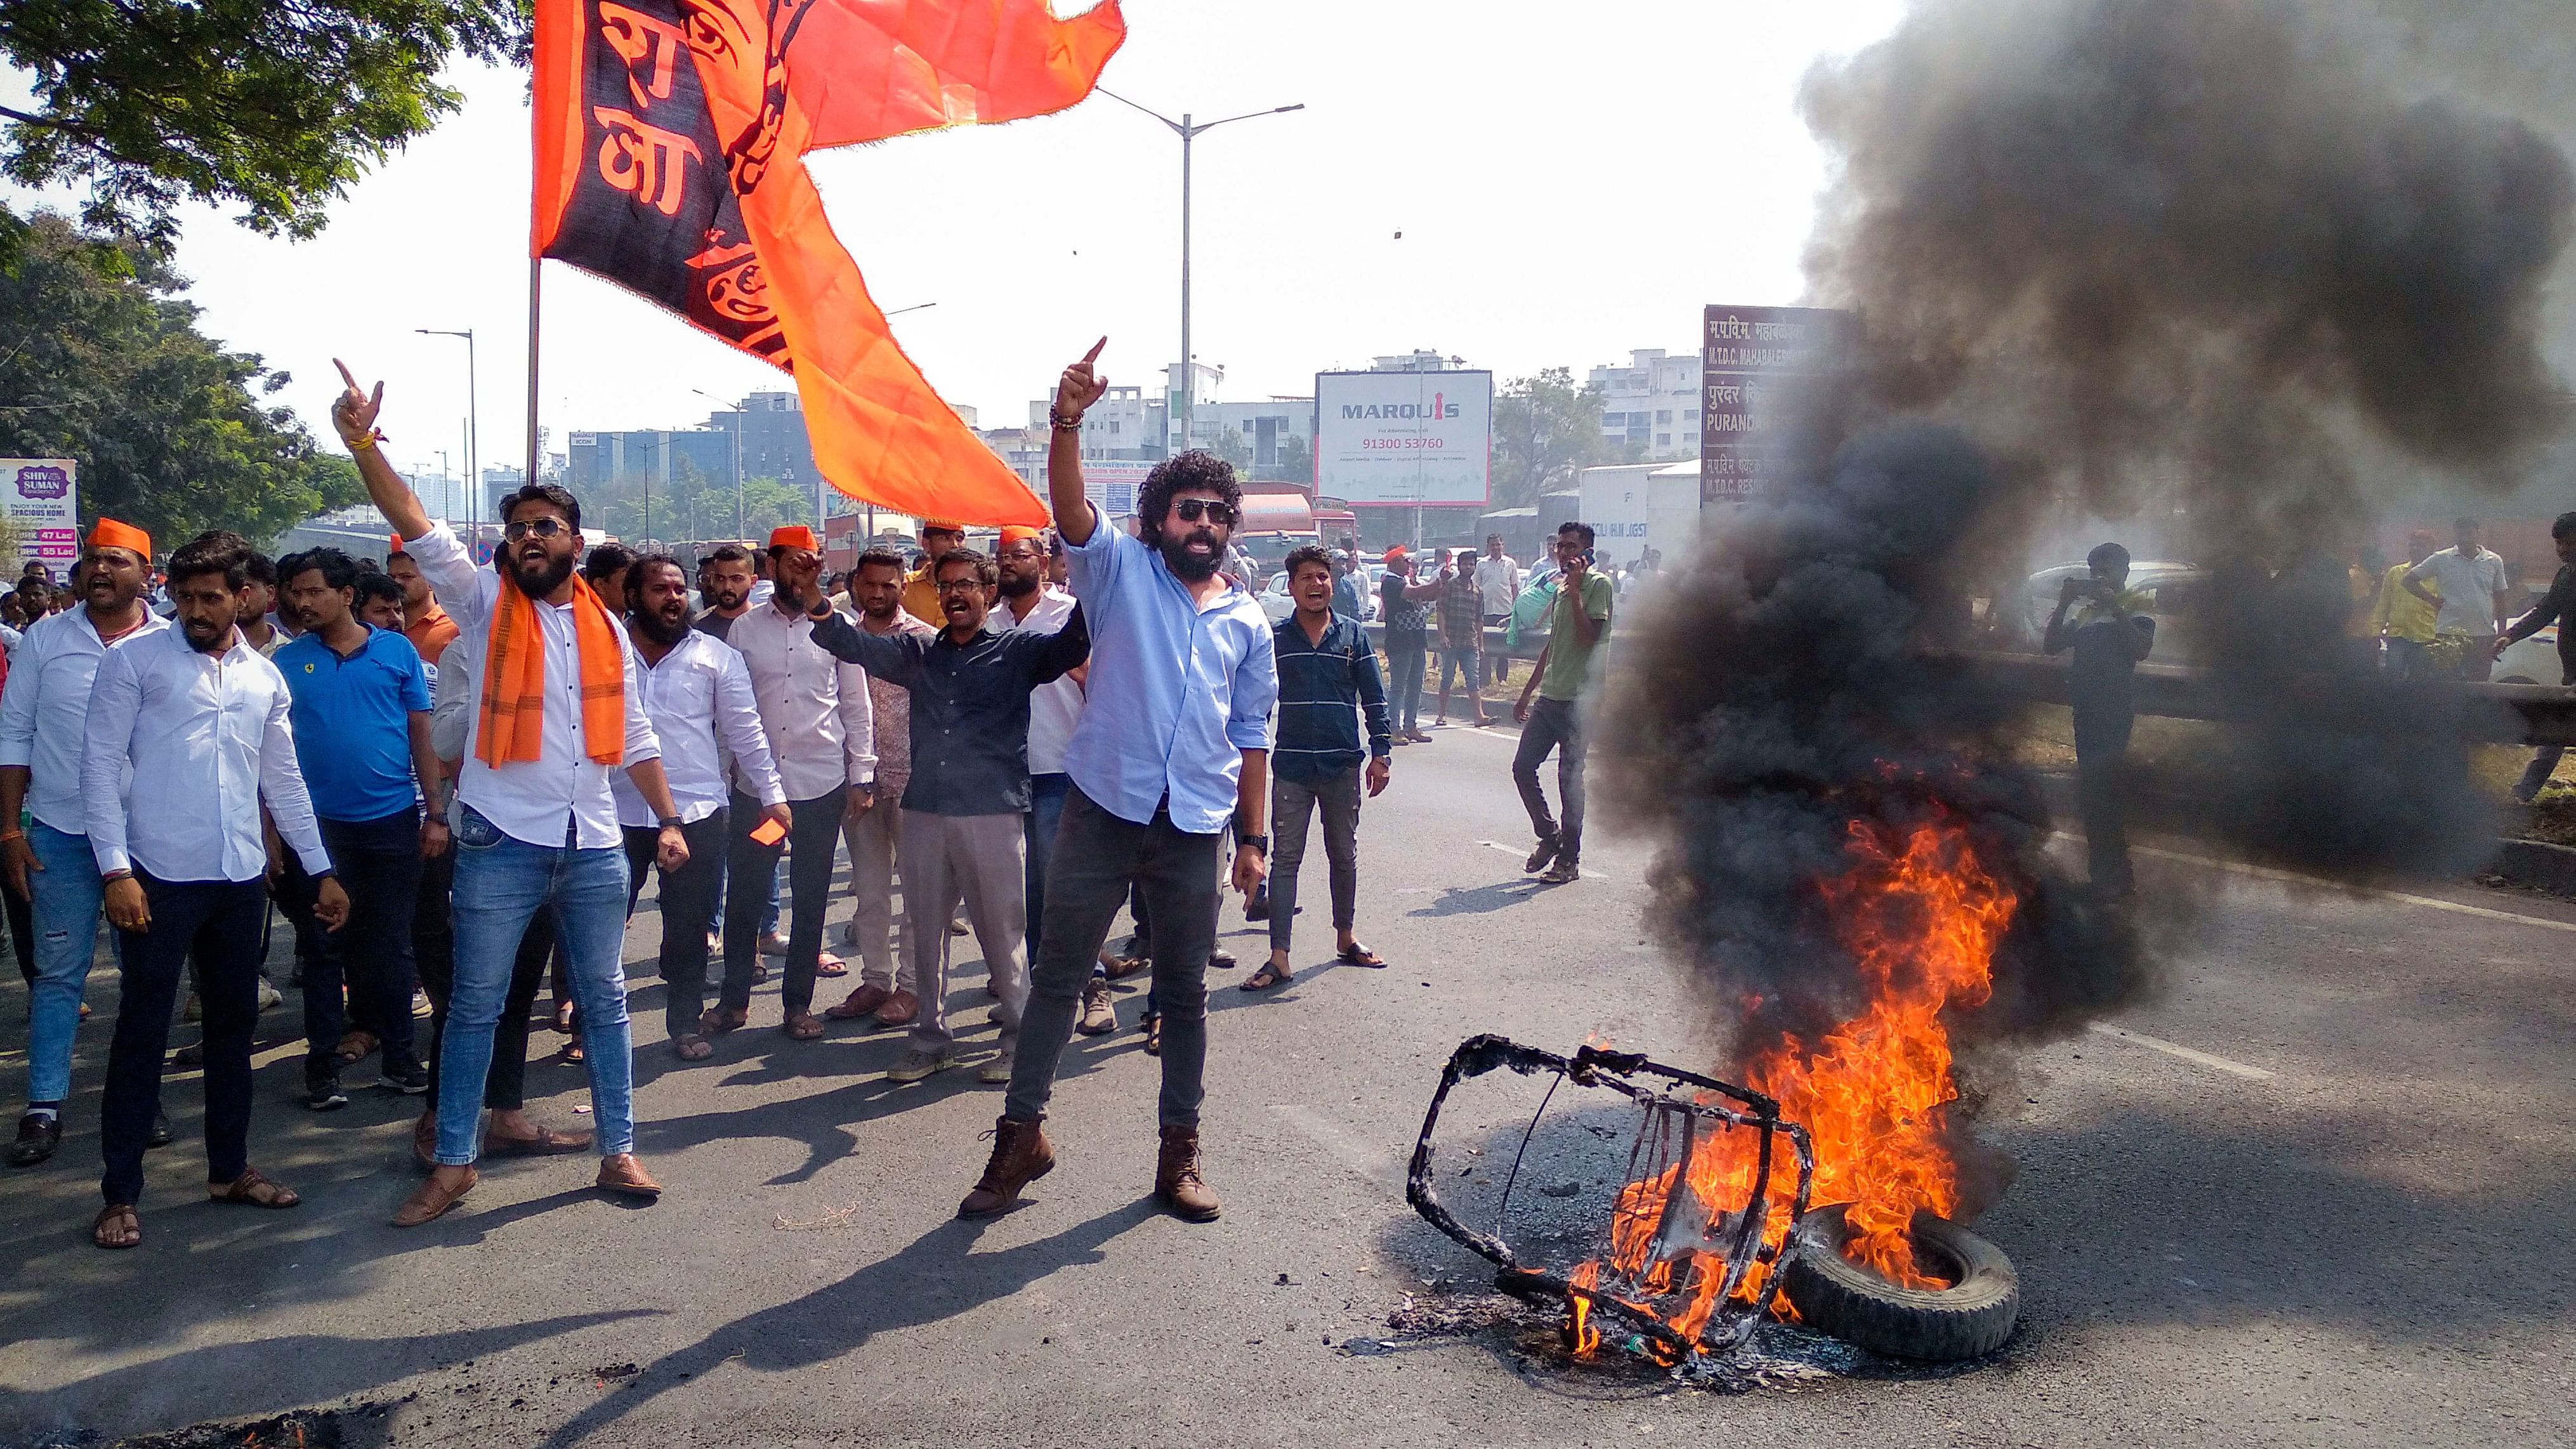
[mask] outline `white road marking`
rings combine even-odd
[[[2499,920],[2576,934],[2576,923],[2375,887],[2361,886],[2291,871],[2146,846],[2131,846],[2131,854],[2198,866],[2256,879],[2295,884],[2486,919]],[[2084,837],[2072,831],[2053,832],[2058,838],[2082,844]]]
[[[2267,1081],[2275,1078],[2277,1073],[2102,1022],[2088,1024],[2089,1032],[2166,1054],[2172,1057],[2250,1080]]]
[[[1397,1166],[1312,1109],[1300,1104],[1273,1104],[1272,1109],[1281,1119],[1299,1130],[1356,1175],[1379,1188],[1396,1193],[1403,1191],[1403,1173]]]

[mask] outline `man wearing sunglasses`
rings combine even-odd
[[[417,1226],[443,1215],[476,1184],[482,1110],[496,1033],[523,936],[539,912],[550,912],[568,961],[591,1080],[601,1190],[650,1201],[662,1191],[634,1155],[631,1041],[621,958],[630,875],[610,777],[621,769],[655,817],[657,865],[667,875],[687,863],[688,849],[644,703],[642,665],[620,622],[623,600],[607,603],[574,570],[582,544],[579,502],[560,486],[531,482],[501,501],[506,541],[489,568],[479,568],[453,532],[433,524],[416,496],[384,459],[375,427],[384,388],[364,392],[341,364],[346,390],[334,404],[333,421],[376,505],[461,628],[477,687],[453,810],[453,980],[441,1050],[435,1168],[394,1215],[395,1226]]]
[[[1187,451],[1156,466],[1139,491],[1137,538],[1105,526],[1086,498],[1081,470],[1081,416],[1107,389],[1095,366],[1105,339],[1061,377],[1052,411],[1049,480],[1052,506],[1092,639],[1086,706],[1063,761],[1072,783],[1052,855],[1032,987],[992,1153],[982,1178],[960,1205],[960,1217],[987,1217],[1009,1210],[1025,1184],[1053,1168],[1053,1153],[1040,1124],[1082,993],[1112,920],[1133,887],[1140,887],[1153,925],[1154,993],[1162,1015],[1161,1142],[1153,1191],[1170,1212],[1190,1221],[1212,1221],[1222,1206],[1201,1176],[1199,1123],[1206,1044],[1205,977],[1216,929],[1218,857],[1228,823],[1237,831],[1231,884],[1248,895],[1266,876],[1269,719],[1278,692],[1269,621],[1253,597],[1218,574],[1241,509],[1241,489],[1230,466],[1205,451]]]

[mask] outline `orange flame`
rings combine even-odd
[[[1811,1045],[1792,1034],[1750,1056],[1743,1072],[1748,1086],[1779,1101],[1782,1116],[1810,1131],[1817,1163],[1813,1203],[1849,1203],[1850,1256],[1902,1284],[1932,1286],[1913,1259],[1908,1228],[1917,1209],[1952,1216],[1958,1203],[1956,1166],[1942,1140],[1942,1108],[1957,1097],[1944,1009],[1981,1004],[1991,991],[1991,960],[2017,904],[2017,894],[1978,859],[1965,829],[1942,820],[1915,827],[1899,841],[1888,827],[1857,819],[1849,824],[1852,870],[1819,885],[1868,995],[1866,1007]],[[1678,1332],[1695,1339],[1716,1309],[1724,1268],[1721,1257],[1695,1251],[1676,1261],[1648,1262],[1678,1167],[1625,1186],[1612,1210],[1610,1264],[1651,1296],[1688,1295],[1668,1321]],[[1700,1202],[1724,1211],[1749,1199],[1757,1164],[1754,1134],[1728,1131],[1692,1154],[1689,1184]],[[1786,1152],[1775,1151],[1766,1239],[1776,1249],[1786,1235],[1786,1204],[1795,1190],[1796,1167]],[[1739,1292],[1748,1297],[1759,1289],[1764,1267],[1757,1263]],[[1598,1261],[1576,1270],[1579,1285],[1599,1281]]]

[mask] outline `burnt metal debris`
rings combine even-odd
[[[1794,1251],[1812,1187],[1815,1155],[1806,1129],[1781,1117],[1777,1102],[1755,1092],[1632,1054],[1584,1045],[1570,1059],[1486,1033],[1463,1042],[1449,1059],[1430,1105],[1408,1170],[1406,1199],[1432,1226],[1497,1266],[1496,1288],[1526,1299],[1553,1299],[1616,1318],[1683,1359],[1726,1354],[1742,1346],[1770,1311],[1782,1278],[1776,1262],[1755,1293],[1738,1298],[1752,1265],[1775,1257],[1764,1240],[1777,1142],[1785,1139],[1798,1167],[1780,1258]],[[1470,1228],[1439,1200],[1434,1181],[1434,1137],[1444,1103],[1458,1083],[1500,1069],[1528,1076],[1554,1074],[1547,1100],[1565,1082],[1619,1093],[1644,1114],[1631,1146],[1627,1184],[1652,1179],[1671,1169],[1673,1188],[1665,1196],[1649,1248],[1631,1273],[1617,1266],[1606,1249],[1597,1281],[1588,1288],[1545,1266],[1523,1262],[1501,1235],[1520,1167],[1547,1103],[1524,1130],[1490,1233]],[[1734,1129],[1758,1132],[1757,1163],[1747,1201],[1729,1211],[1702,1201],[1690,1184],[1692,1155],[1714,1136]],[[1675,1288],[1659,1293],[1643,1281],[1656,1267],[1702,1253],[1724,1264],[1717,1305],[1695,1339],[1673,1328],[1657,1306],[1687,1300],[1697,1280],[1685,1272],[1668,1275]]]

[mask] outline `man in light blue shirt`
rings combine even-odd
[[[1237,833],[1231,883],[1247,895],[1266,877],[1269,719],[1278,691],[1269,620],[1251,596],[1219,573],[1241,511],[1241,488],[1230,466],[1204,451],[1185,452],[1155,467],[1138,494],[1138,538],[1105,526],[1085,497],[1080,465],[1080,418],[1107,388],[1093,369],[1105,340],[1063,373],[1051,415],[1050,494],[1074,589],[1092,633],[1085,708],[1063,761],[1072,784],[1051,858],[1031,991],[989,1166],[960,1208],[960,1217],[988,1217],[1009,1209],[1026,1183],[1052,1169],[1054,1156],[1040,1125],[1081,994],[1113,918],[1132,887],[1141,890],[1154,933],[1153,989],[1163,1020],[1157,1200],[1187,1221],[1213,1221],[1222,1207],[1200,1176],[1198,1123],[1206,1049],[1205,972],[1215,938],[1219,855],[1229,822]]]

